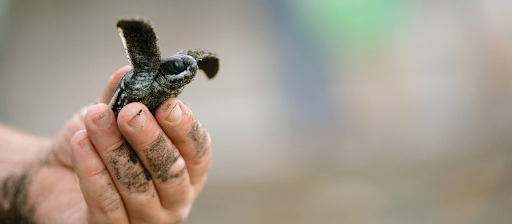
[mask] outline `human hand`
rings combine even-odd
[[[209,134],[185,105],[177,99],[167,99],[157,110],[154,117],[141,103],[132,103],[123,108],[116,119],[110,109],[106,104],[121,77],[129,68],[124,67],[112,76],[100,102],[68,123],[59,136],[56,148],[50,156],[48,164],[34,177],[28,194],[35,210],[35,220],[42,223],[177,223],[183,221],[188,215],[193,202],[206,183],[206,174],[211,156],[211,147]],[[65,139],[72,136],[66,146]]]

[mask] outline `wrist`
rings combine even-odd
[[[2,143],[0,146],[0,180],[2,180],[9,175],[19,173],[20,171],[33,169],[43,163],[43,162],[48,156],[53,146],[53,142],[51,139],[32,135],[16,130],[12,128],[3,126],[0,123],[0,142]]]
[[[0,220],[10,220],[15,223],[24,222],[31,223],[32,215],[32,207],[30,203],[29,191],[33,177],[36,176],[51,150],[53,143],[51,139],[31,135],[0,124],[0,157],[0,187],[1,191],[0,202]]]

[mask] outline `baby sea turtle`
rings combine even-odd
[[[198,68],[204,71],[208,78],[212,78],[217,74],[219,67],[219,59],[216,54],[205,50],[184,50],[162,60],[158,44],[158,39],[150,22],[141,18],[134,19],[123,19],[118,21],[117,26],[125,48],[128,59],[133,69],[125,73],[118,84],[109,104],[116,117],[122,108],[126,105],[132,102],[140,102],[146,105],[153,115],[160,104],[167,99],[177,97],[183,90],[185,85],[192,81]]]

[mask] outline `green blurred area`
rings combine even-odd
[[[316,42],[321,44],[326,48],[336,48],[332,50],[339,50],[344,47],[373,47],[381,41],[390,37],[396,32],[402,22],[405,12],[407,2],[403,0],[319,0],[315,1],[307,0],[299,0],[297,6],[297,10],[294,16],[295,21],[297,21],[304,36],[309,36]]]

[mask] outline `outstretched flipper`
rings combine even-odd
[[[136,78],[139,73],[144,73],[156,75],[157,72],[160,65],[161,57],[158,45],[158,39],[150,22],[143,19],[138,18],[134,19],[124,19],[118,21],[117,26],[125,48],[128,59],[134,70],[134,74],[132,78]]]
[[[117,24],[118,30],[124,45],[128,59],[133,68],[126,73],[118,84],[109,104],[116,116],[125,105],[131,102],[138,102],[145,103],[145,96],[151,91],[151,87],[160,66],[161,57],[158,45],[158,39],[149,21],[139,18],[133,19],[120,19]]]
[[[219,69],[219,59],[217,55],[216,54],[209,51],[203,50],[184,50],[177,53],[179,54],[183,54],[188,55],[192,57],[196,60],[199,69],[203,70],[209,79],[215,77]]]

